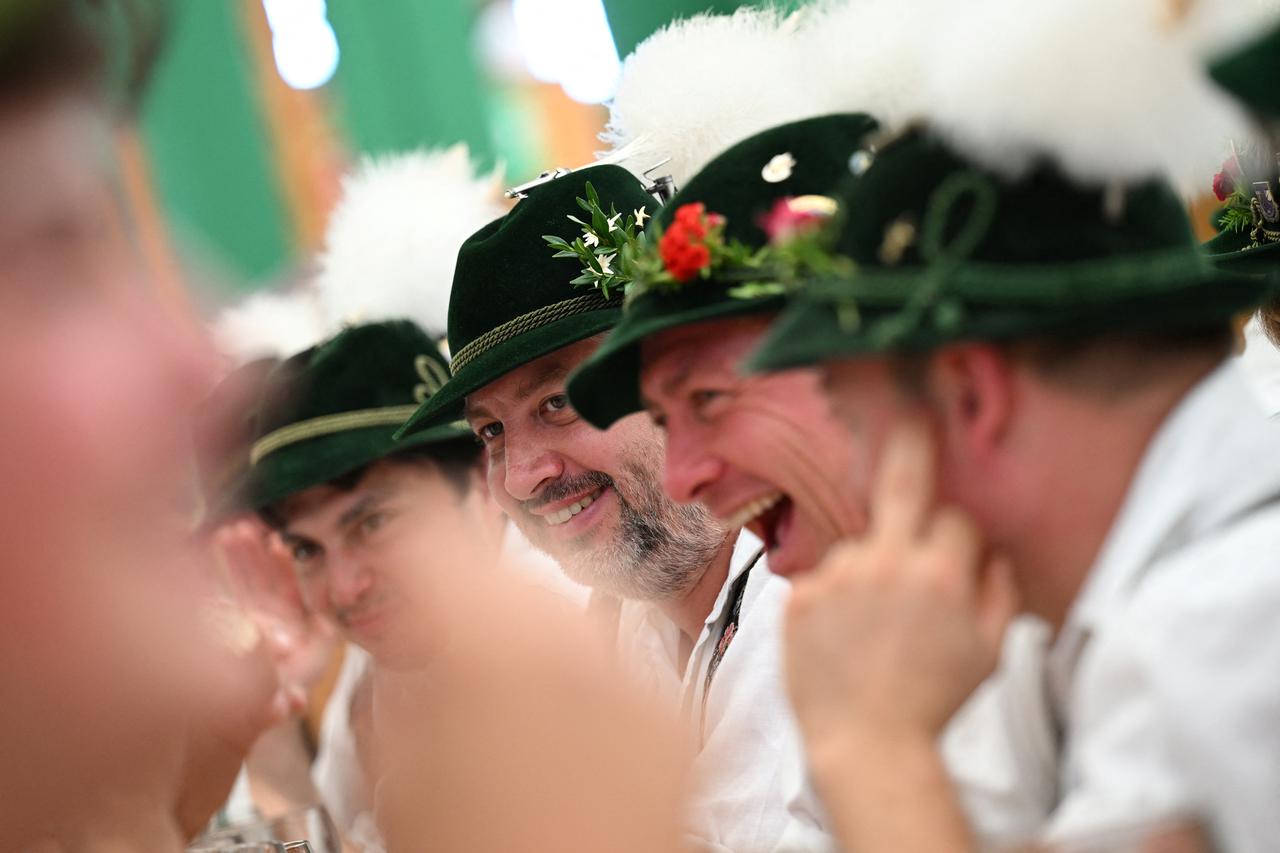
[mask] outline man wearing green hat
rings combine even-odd
[[[336,336],[281,363],[268,375],[261,393],[243,498],[246,506],[261,513],[276,528],[292,556],[305,600],[313,610],[333,620],[349,639],[369,652],[377,664],[395,669],[423,665],[437,650],[417,646],[418,604],[430,592],[429,575],[443,555],[476,571],[495,563],[501,519],[489,507],[478,465],[479,450],[467,428],[457,423],[443,424],[400,443],[393,436],[400,424],[448,378],[447,364],[430,337],[410,321],[388,321],[347,328]]]
[[[1077,155],[1117,129],[1087,114],[1103,101],[1082,99],[1085,116],[1068,114],[1073,130],[1040,126],[1041,114],[1001,91],[982,92],[1000,107],[1002,137],[990,144],[956,99],[941,98],[928,126],[879,140],[873,163],[840,192],[845,217],[834,253],[849,266],[801,275],[808,283],[749,363],[762,371],[821,364],[835,409],[871,466],[869,531],[835,549],[815,572],[797,579],[787,623],[791,690],[815,777],[839,837],[850,850],[971,850],[976,844],[938,752],[937,735],[998,660],[1006,625],[1018,611],[1036,615],[1053,633],[1044,659],[1048,721],[1056,732],[1041,838],[1063,842],[1120,829],[1151,837],[1206,833],[1224,850],[1269,850],[1280,830],[1272,801],[1280,765],[1280,730],[1274,727],[1280,576],[1280,468],[1271,452],[1280,434],[1262,418],[1238,368],[1228,362],[1231,317],[1267,296],[1267,284],[1213,270],[1193,241],[1184,210],[1157,170],[1132,167],[1139,146],[1110,161]],[[963,62],[937,48],[947,84],[965,87],[1014,51],[1028,63],[1024,41],[1012,46],[982,32],[988,53],[967,55]],[[1167,119],[1157,105],[1134,104],[1127,120],[1141,125]],[[1057,58],[1096,47],[1082,30],[1081,44],[1055,43]],[[1047,33],[1064,32],[1057,10],[1045,13]],[[1009,26],[1023,38],[1044,20]],[[1040,701],[1027,701],[1025,720],[1036,723]]]
[[[628,269],[628,296],[623,318],[601,347],[572,376],[567,387],[574,409],[602,430],[626,416],[645,409],[666,431],[665,483],[669,496],[684,504],[700,502],[731,526],[746,525],[765,543],[771,571],[785,576],[813,565],[833,541],[862,527],[861,508],[851,494],[856,464],[827,405],[814,371],[801,370],[763,379],[738,375],[735,356],[745,354],[785,302],[776,278],[793,259],[796,244],[834,213],[837,202],[825,194],[849,171],[849,161],[876,125],[867,115],[847,114],[808,119],[774,128],[735,145],[694,176],[655,220],[654,237],[633,246],[631,258],[650,261],[642,270],[635,261]]]
[[[731,525],[742,523],[765,543],[769,569],[782,576],[809,571],[838,540],[865,531],[866,464],[858,446],[831,410],[818,371],[808,367],[744,376],[740,363],[760,341],[786,300],[779,286],[820,249],[819,235],[831,225],[837,202],[825,194],[871,159],[868,149],[876,136],[876,123],[865,114],[832,114],[779,125],[730,147],[697,173],[655,219],[664,236],[632,246],[628,297],[622,320],[598,350],[569,378],[568,391],[575,410],[602,430],[635,411],[646,410],[667,437],[663,477],[668,494],[683,504],[700,503]],[[1024,818],[1039,792],[1035,786],[1008,782],[1019,775],[990,746],[988,720],[999,715],[1010,687],[993,679],[948,729],[944,742],[948,763],[970,814],[988,834],[1008,834],[1033,828]],[[677,277],[680,257],[669,247],[673,235],[709,247],[702,266],[684,279]],[[1031,626],[1020,626],[1011,638],[1017,656],[1039,635]],[[715,224],[700,237],[687,235],[690,211]],[[1048,744],[1049,731],[1020,731],[1023,739]]]
[[[641,184],[621,167],[600,164],[532,186],[510,214],[476,233],[460,250],[450,306],[449,340],[453,358],[451,380],[416,413],[403,432],[407,435],[463,415],[486,446],[490,491],[529,540],[555,558],[570,577],[593,587],[597,606],[612,596],[622,598],[616,639],[626,661],[640,667],[643,677],[682,711],[698,747],[699,786],[688,819],[690,835],[705,849],[773,850],[793,822],[816,826],[817,816],[787,802],[800,777],[799,749],[781,690],[777,641],[784,584],[759,564],[759,542],[717,522],[703,508],[677,505],[661,489],[662,436],[646,417],[624,417],[605,431],[596,430],[568,404],[566,377],[598,348],[601,336],[619,319],[622,293],[612,279],[618,256],[610,247],[643,231],[655,205]],[[591,253],[591,274],[582,273],[576,252]],[[546,238],[565,248],[554,257]]]

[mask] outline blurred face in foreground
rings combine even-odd
[[[783,576],[810,569],[837,539],[860,532],[864,525],[864,501],[858,487],[858,468],[866,466],[850,436],[831,413],[818,371],[796,370],[753,376],[742,376],[737,367],[756,344],[773,317],[767,316],[717,320],[667,331],[645,342],[641,390],[650,417],[666,431],[665,489],[672,498],[683,503],[700,502],[729,527],[746,526],[767,544],[770,569]]]
[[[286,502],[280,513],[285,523],[281,534],[291,555],[304,598],[313,610],[333,620],[351,640],[366,649],[382,665],[397,668],[425,664],[435,650],[423,640],[422,626],[434,575],[454,572],[471,575],[492,566],[497,558],[500,518],[491,510],[481,483],[471,483],[464,494],[428,458],[409,461],[385,461],[371,465],[350,489],[328,484],[305,490]]]
[[[661,489],[662,436],[642,414],[622,419],[606,431],[599,431],[579,417],[569,403],[564,389],[568,374],[594,351],[600,340],[592,337],[521,366],[467,398],[466,418],[485,446],[490,490],[497,501],[532,543],[556,559],[571,579],[626,598],[657,600],[678,598],[693,588],[728,535],[703,508],[680,506],[665,496]]]
[[[110,778],[145,774],[147,748],[190,698],[186,674],[206,671],[193,635],[196,573],[186,533],[191,520],[187,447],[190,407],[208,388],[210,361],[191,324],[142,286],[109,177],[113,123],[98,104],[69,95],[0,103],[0,336],[0,529],[0,624],[0,681],[8,698],[0,710],[0,759],[6,768],[0,787],[0,848],[12,849],[32,827]]]

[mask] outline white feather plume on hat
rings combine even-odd
[[[501,170],[482,176],[475,173],[467,148],[460,144],[445,149],[421,150],[365,160],[344,180],[342,196],[331,217],[315,283],[327,332],[334,333],[343,325],[399,318],[410,318],[432,334],[442,335],[446,330],[448,304],[457,253],[463,242],[477,230],[507,212],[500,195]]]
[[[601,139],[613,147],[606,157],[638,173],[669,157],[660,174],[671,174],[679,187],[722,150],[769,127],[820,114],[821,97],[801,76],[803,44],[796,36],[798,19],[771,8],[743,8],[730,15],[703,14],[672,23],[645,39],[624,61],[617,92],[610,105],[610,120]]]
[[[1047,158],[1078,180],[1099,183],[1134,180],[1161,175],[1184,187],[1198,186],[1220,161],[1225,139],[1249,134],[1247,122],[1238,107],[1206,77],[1205,57],[1260,14],[1262,5],[1218,0],[968,0],[932,29],[927,42],[924,93],[929,123],[963,153],[990,168],[1015,177],[1038,159]]]
[[[895,130],[919,117],[923,110],[922,91],[930,34],[952,7],[959,5],[952,0],[818,0],[804,13],[799,36],[802,42],[802,77],[819,101],[818,112],[862,112],[872,115],[886,129]]]
[[[269,356],[286,358],[319,342],[325,334],[321,307],[313,289],[307,285],[285,292],[264,291],[250,295],[239,303],[223,309],[213,324],[212,333],[219,350],[238,364]]]

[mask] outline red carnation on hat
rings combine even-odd
[[[711,249],[703,242],[711,231],[723,224],[724,218],[714,214],[707,215],[703,203],[690,203],[682,206],[676,211],[673,222],[664,233],[659,243],[659,252],[666,269],[677,282],[688,282],[711,264]]]
[[[1213,178],[1213,191],[1218,201],[1225,201],[1235,192],[1237,179],[1239,174],[1234,158],[1228,158],[1223,164],[1222,169]]]
[[[701,203],[690,203],[681,206],[676,212],[674,219],[674,223],[682,228],[692,237],[701,238],[705,237],[707,228],[706,221],[705,205]]]

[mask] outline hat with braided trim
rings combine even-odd
[[[407,417],[448,379],[448,366],[432,338],[411,321],[397,320],[351,327],[323,343],[279,363],[264,380],[255,417],[247,479],[243,492],[246,509],[260,510],[308,488],[321,485],[412,446],[459,441],[475,443],[466,424],[448,423],[418,433],[403,442],[393,436]]]
[[[547,250],[546,236],[572,241],[582,240],[583,225],[569,218],[585,215],[576,199],[588,196],[588,185],[605,211],[617,211],[620,217],[632,221],[639,210],[645,219],[658,205],[638,179],[621,167],[605,164],[574,171],[534,187],[507,215],[487,225],[466,241],[459,251],[449,306],[448,339],[452,356],[452,378],[408,419],[397,435],[404,436],[461,418],[465,397],[528,362],[613,327],[620,317],[622,291],[582,286],[581,266],[574,260],[555,256]]]

